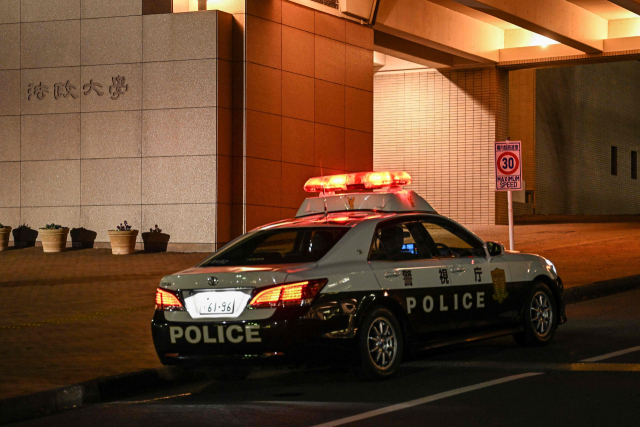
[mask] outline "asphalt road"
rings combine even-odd
[[[399,376],[391,381],[372,383],[359,382],[349,371],[326,368],[271,371],[259,371],[245,381],[227,383],[210,381],[119,402],[91,406],[18,424],[22,426],[181,426],[316,426],[320,425],[379,426],[559,426],[635,426],[640,424],[640,290],[572,305],[567,308],[569,322],[559,328],[552,344],[542,348],[520,348],[508,337],[424,353],[419,359],[405,364]]]

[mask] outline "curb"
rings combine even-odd
[[[626,277],[597,282],[585,285],[573,287],[564,290],[564,299],[566,304],[573,304],[582,301],[606,296],[614,294],[628,291],[640,288],[640,275],[636,275]]]
[[[100,378],[81,383],[27,395],[14,397],[0,400],[0,425],[50,415],[85,405],[100,403],[127,398],[136,395],[193,382],[202,381],[202,376],[176,367],[162,367]]]
[[[99,378],[82,383],[37,393],[0,400],[0,425],[49,415],[89,404],[103,403],[193,382],[202,381],[203,377],[195,371],[187,371],[178,367],[161,367],[119,375]],[[640,275],[608,280],[565,289],[564,296],[566,304],[573,304],[586,300],[597,298],[640,288]]]

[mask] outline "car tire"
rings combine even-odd
[[[360,365],[357,371],[359,378],[367,380],[383,380],[393,377],[398,371],[402,361],[404,345],[401,327],[393,313],[385,308],[378,308],[371,311],[364,319],[358,338],[358,350],[360,358]]]
[[[548,344],[552,340],[558,325],[558,314],[554,297],[548,286],[543,283],[537,283],[527,298],[523,308],[522,320],[523,324],[523,331],[513,335],[516,342],[521,346],[529,347],[534,346],[543,346]]]

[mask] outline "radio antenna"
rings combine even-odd
[[[323,199],[324,207],[324,211],[325,217],[324,215],[325,220],[325,224],[327,223],[327,219],[328,213],[326,198],[326,194],[324,186],[323,173],[323,171],[321,159],[319,159],[321,172],[321,182]]]

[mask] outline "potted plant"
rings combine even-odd
[[[51,253],[64,251],[66,247],[67,237],[69,229],[53,223],[51,223],[40,229],[39,233],[41,237],[44,252]]]
[[[113,254],[116,255],[134,254],[135,248],[136,238],[138,234],[138,230],[132,230],[131,226],[125,221],[118,226],[117,226],[116,230],[109,230],[108,232],[111,244]]]
[[[33,229],[26,223],[21,225],[17,228],[13,230],[14,243],[15,247],[34,247],[39,232]]]
[[[73,248],[93,248],[94,244],[97,234],[95,231],[89,230],[83,227],[78,228],[70,229],[70,233],[72,245]]]
[[[152,229],[148,232],[142,233],[142,237],[144,245],[144,250],[148,252],[166,252],[170,235],[162,233],[162,229],[159,228],[157,224],[156,224],[154,229]]]
[[[9,226],[4,226],[1,222],[0,225],[0,251],[4,251],[8,248],[9,238],[12,228]]]

